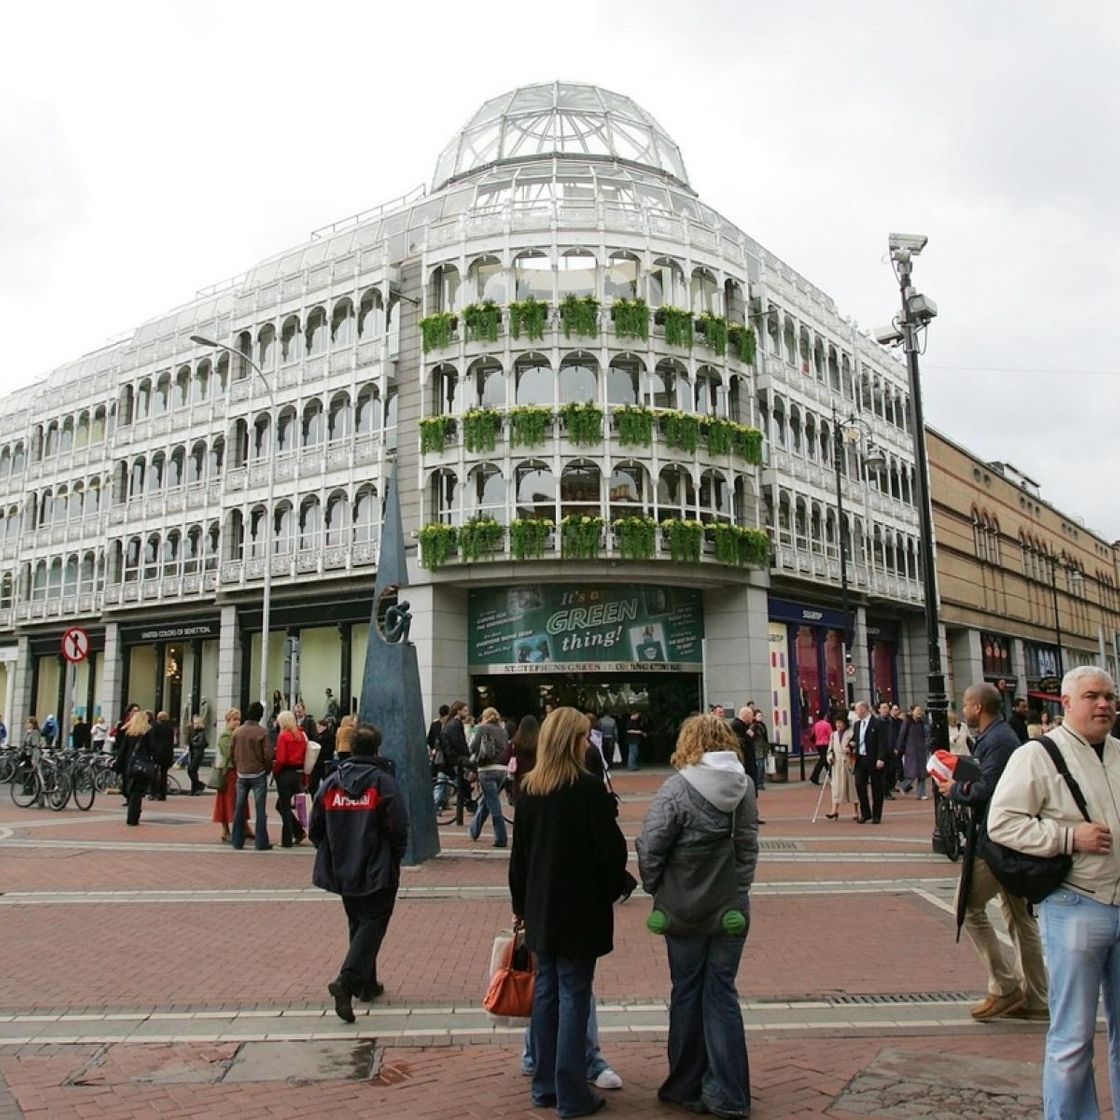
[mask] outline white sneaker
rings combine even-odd
[[[622,1088],[623,1082],[620,1076],[612,1069],[608,1067],[601,1072],[597,1077],[593,1079],[593,1084],[598,1088],[608,1090],[616,1090]]]

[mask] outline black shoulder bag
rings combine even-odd
[[[1072,856],[1064,854],[1042,857],[1021,852],[1001,844],[986,836],[980,853],[990,867],[993,874],[1008,893],[1024,898],[1032,904],[1038,904],[1061,886],[1068,876],[1072,866]],[[1083,794],[1077,782],[1072,776],[1060,751],[1051,739],[1043,736],[1039,741],[1047,752],[1058,772],[1065,781],[1086,822],[1092,821]]]

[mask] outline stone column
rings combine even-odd
[[[216,701],[216,721],[218,726],[223,726],[225,712],[232,707],[238,707],[240,702],[241,664],[241,637],[238,624],[237,607],[230,605],[222,607],[220,624],[218,677]]]

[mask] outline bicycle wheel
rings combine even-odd
[[[30,808],[38,801],[42,793],[42,784],[40,776],[34,765],[29,761],[25,761],[18,764],[10,784],[10,792],[12,800],[17,806],[24,808]]]
[[[179,795],[184,792],[182,783],[177,775],[169,770],[167,773],[167,792],[168,796]]]
[[[93,771],[85,766],[76,771],[73,777],[73,785],[72,794],[76,807],[83,811],[88,811],[93,805],[96,794],[96,785]]]
[[[9,782],[15,773],[16,763],[16,752],[9,750],[5,750],[0,753],[0,783]]]
[[[442,825],[450,823],[455,819],[455,791],[453,783],[449,781],[437,779],[433,784],[433,796],[435,803],[435,807],[437,824]]]
[[[936,812],[936,822],[946,857],[953,862],[957,862],[961,855],[961,841],[957,816],[950,800],[944,797],[939,797]]]
[[[72,785],[70,775],[65,771],[59,770],[54,773],[53,778],[45,790],[45,797],[48,807],[54,811],[58,812],[63,810],[70,799],[72,791]]]
[[[105,794],[112,790],[120,789],[120,778],[111,767],[104,766],[96,769],[94,779],[95,788],[98,793]]]

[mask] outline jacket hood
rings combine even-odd
[[[378,773],[385,772],[385,767],[377,765],[375,757],[350,757],[337,770],[339,784],[349,797],[355,798],[376,782]]]
[[[732,812],[739,804],[747,790],[748,779],[738,755],[732,751],[709,751],[704,754],[698,763],[684,767],[680,772],[681,776],[703,797],[721,811]]]

